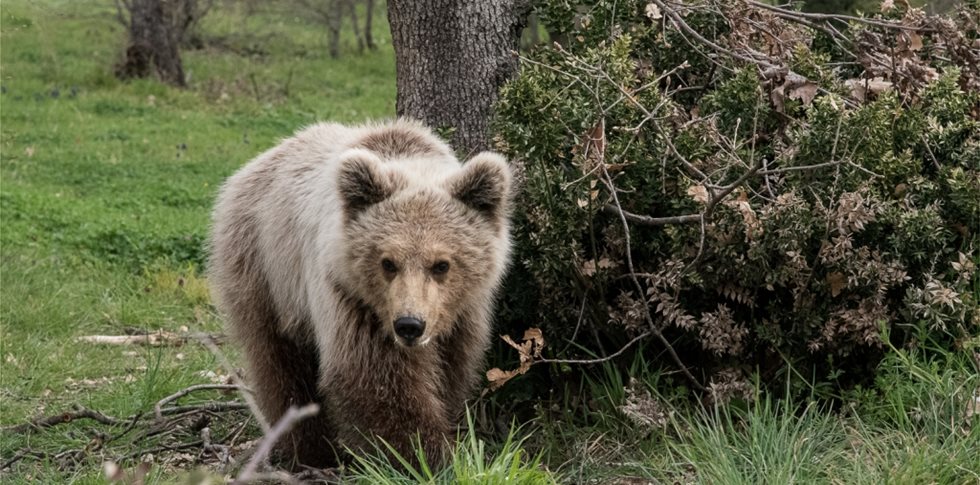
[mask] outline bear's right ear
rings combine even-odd
[[[384,201],[397,191],[401,187],[397,179],[384,171],[380,165],[382,162],[371,152],[356,149],[349,151],[343,155],[338,175],[338,187],[345,213],[349,218],[353,218],[359,213],[373,205]]]

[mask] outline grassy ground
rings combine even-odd
[[[380,50],[358,54],[348,49],[338,61],[327,57],[324,31],[292,14],[265,12],[250,16],[224,3],[206,19],[202,28],[212,47],[183,53],[190,89],[171,89],[153,81],[117,82],[110,71],[122,48],[124,34],[109,0],[8,0],[0,7],[0,243],[2,247],[0,314],[0,426],[12,425],[81,405],[121,418],[150,410],[158,400],[189,385],[220,379],[224,372],[212,354],[196,345],[122,348],[75,342],[77,336],[154,330],[220,332],[220,323],[211,306],[201,271],[209,209],[217,186],[242,163],[303,125],[319,120],[357,121],[394,114],[394,63],[382,16],[376,24]],[[656,394],[656,373],[643,373],[630,398],[615,370],[586,385],[597,398],[587,411],[559,402],[542,409],[509,440],[464,436],[451,468],[404,474],[382,460],[366,456],[348,478],[365,483],[430,481],[472,483],[643,483],[650,481],[720,483],[881,483],[980,483],[980,423],[968,408],[980,383],[970,353],[897,354],[886,362],[878,388],[846,396],[841,410],[761,398],[757,403],[704,412]],[[78,464],[63,457],[24,459],[0,475],[4,483],[103,483],[102,462],[151,450],[164,437],[97,443],[92,422],[80,422],[28,434],[5,432],[0,437],[0,462],[27,448],[50,455],[64,449],[88,449]],[[185,480],[184,471],[199,466],[199,455],[172,457],[157,452],[149,483]],[[640,426],[621,410],[630,403],[645,411],[653,426]],[[257,435],[253,425],[244,431],[242,441]]]

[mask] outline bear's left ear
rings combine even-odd
[[[471,208],[492,219],[498,219],[506,216],[509,211],[511,186],[512,180],[511,171],[504,157],[492,152],[481,152],[465,163],[461,172],[449,180],[448,189],[453,196]]]

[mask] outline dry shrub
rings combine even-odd
[[[523,177],[515,268],[502,317],[506,324],[539,326],[565,359],[611,352],[652,325],[670,341],[685,364],[697,369],[700,382],[719,396],[745,393],[744,373],[757,370],[762,384],[779,384],[789,363],[806,376],[844,386],[867,381],[884,351],[883,330],[899,347],[930,339],[949,348],[978,333],[977,233],[980,229],[980,56],[976,8],[940,18],[897,6],[858,21],[826,21],[750,2],[545,1],[538,7],[541,20],[568,42],[541,48],[525,56],[521,75],[503,90],[496,123],[497,147],[522,162]],[[660,357],[663,344],[645,346]]]

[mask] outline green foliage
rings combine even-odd
[[[717,393],[745,382],[744,371],[755,369],[767,385],[780,385],[793,370],[815,378],[823,396],[839,396],[839,389],[868,382],[888,345],[913,346],[923,338],[909,329],[926,321],[927,337],[947,347],[978,333],[977,259],[980,216],[980,123],[977,110],[980,93],[962,88],[978,81],[968,62],[958,64],[943,54],[913,51],[895,54],[921,74],[881,81],[859,93],[862,71],[830,68],[827,63],[844,55],[835,43],[823,41],[802,26],[759,14],[786,42],[774,45],[749,24],[745,10],[691,6],[683,18],[691,27],[719,46],[779,50],[772,58],[786,63],[785,71],[766,70],[682,36],[652,3],[599,1],[543,1],[541,18],[563,24],[568,39],[562,47],[546,47],[528,55],[520,76],[503,89],[496,122],[498,148],[522,162],[524,186],[518,204],[516,266],[523,278],[520,299],[505,300],[510,313],[541,327],[555,348],[567,348],[562,357],[609,353],[648,327],[647,312],[679,353]],[[706,212],[703,230],[696,216],[681,224],[648,225],[633,219],[626,234],[619,211],[657,218]],[[901,35],[860,24],[846,35],[907,43]],[[752,169],[757,171],[716,204],[710,199]],[[861,42],[851,48],[886,52],[889,47]],[[942,22],[910,12],[904,21]],[[924,41],[940,46],[938,33]]]
[[[416,447],[416,456],[411,459],[402,456],[387,444],[371,455],[355,455],[356,462],[347,478],[354,483],[375,484],[501,484],[543,485],[557,483],[555,477],[541,466],[539,458],[528,458],[522,447],[522,440],[518,439],[516,430],[512,427],[503,442],[491,447],[475,434],[473,418],[467,415],[467,432],[457,439],[458,444],[449,458],[450,465],[439,469],[430,464],[421,447]]]

